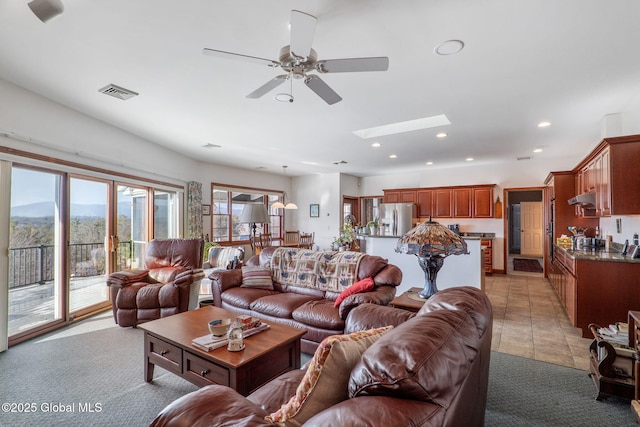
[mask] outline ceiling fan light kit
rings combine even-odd
[[[318,60],[317,52],[310,47],[314,38],[317,20],[314,16],[293,9],[291,13],[291,38],[290,45],[281,48],[278,61],[214,49],[204,48],[203,53],[207,55],[256,63],[260,63],[269,67],[280,67],[286,74],[279,75],[246,96],[251,99],[260,98],[289,79],[298,79],[303,80],[304,84],[321,98],[329,105],[339,102],[343,99],[317,75],[311,72],[323,73],[359,72],[372,71],[384,71],[388,69],[389,61],[387,57],[371,57]],[[277,94],[275,99],[284,102],[294,102],[293,94]]]

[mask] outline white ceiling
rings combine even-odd
[[[28,0],[0,0],[0,78],[196,159],[216,163],[282,173],[282,165],[288,165],[287,174],[298,175],[338,171],[363,176],[420,171],[428,168],[465,167],[467,156],[494,168],[522,157],[569,158],[571,168],[598,142],[602,116],[625,111],[640,92],[640,24],[640,1],[564,0],[560,1],[514,0],[349,0],[280,1],[272,0],[135,0],[64,0],[65,13],[42,24],[27,7]],[[293,81],[293,103],[275,101],[273,94],[290,90],[288,82],[259,99],[246,99],[246,95],[282,72],[256,64],[204,56],[202,48],[206,47],[276,60],[280,49],[289,43],[288,24],[292,8],[317,16],[318,21],[313,46],[320,59],[378,56],[389,56],[388,72],[325,74],[321,76],[344,100],[329,107],[299,80]],[[365,140],[351,133],[355,130],[445,113],[452,125]],[[125,102],[97,92],[110,82],[141,94]],[[437,43],[452,39],[462,40],[466,47],[455,56],[438,56],[432,52]],[[546,119],[553,124],[543,130],[536,125]],[[446,139],[435,138],[438,131],[448,132]],[[211,149],[201,148],[208,143],[222,146]],[[371,148],[373,141],[382,143],[380,148]],[[531,152],[541,146],[543,153]]]

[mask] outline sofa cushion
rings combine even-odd
[[[349,396],[381,395],[432,402],[447,409],[454,398],[469,371],[480,345],[480,341],[475,324],[469,315],[465,311],[439,310],[421,316],[417,316],[398,326],[390,333],[385,335],[367,350],[353,370],[349,382]]]
[[[384,327],[365,331],[361,331],[346,335],[335,335],[329,337],[322,342],[316,351],[312,360],[293,397],[277,411],[264,418],[268,421],[293,426],[299,426],[314,415],[327,408],[348,398],[347,385],[350,371],[366,349],[392,327]]]
[[[343,300],[347,297],[356,293],[366,292],[371,291],[374,287],[374,282],[371,277],[367,277],[355,283],[342,291],[336,299],[334,303],[334,307],[338,307]]]
[[[319,299],[320,298],[291,292],[287,292],[285,293],[279,293],[272,295],[268,295],[257,299],[250,304],[250,309],[256,312],[280,318],[292,318],[292,312],[301,306],[306,302]]]
[[[221,295],[221,301],[231,306],[250,310],[250,306],[252,302],[260,298],[270,295],[279,294],[275,291],[261,289],[234,287],[224,291]]]
[[[332,301],[323,299],[306,302],[295,310],[292,314],[293,319],[306,325],[313,326],[324,329],[336,330],[343,331],[345,323],[341,318],[338,311],[334,306]]]
[[[271,276],[271,269],[267,267],[242,266],[242,283],[240,287],[273,290],[273,284]]]

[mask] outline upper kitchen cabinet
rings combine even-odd
[[[623,215],[635,215],[640,214],[640,198],[635,194],[640,186],[640,174],[637,169],[640,164],[640,135],[627,136],[604,139],[574,170],[578,176],[576,180],[576,190],[578,194],[588,192],[596,192],[595,216]]]
[[[472,216],[475,218],[493,218],[494,214],[493,206],[494,208],[493,186],[489,186],[485,187],[473,187],[473,207]]]
[[[454,215],[454,217],[459,218],[472,218],[472,189],[468,187],[463,188],[457,188],[453,189]]]
[[[417,207],[417,215],[421,218],[493,218],[493,183],[484,185],[403,189],[384,190],[384,203],[415,203]]]
[[[384,203],[416,203],[416,190],[384,190]]]

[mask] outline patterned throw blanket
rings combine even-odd
[[[357,281],[357,273],[360,261],[366,254],[355,252],[311,251],[306,249],[281,247],[274,251],[271,262],[271,268],[273,280],[284,285],[306,287],[326,291],[340,292]]]

